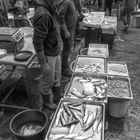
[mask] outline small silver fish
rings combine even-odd
[[[69,133],[70,134],[72,134],[75,128],[75,124],[73,124],[70,126]]]
[[[101,131],[102,127],[102,120],[101,120],[98,125],[97,128],[96,132],[99,133]]]
[[[89,117],[86,123],[83,128],[84,131],[88,130],[93,124],[94,123],[97,111],[96,109],[93,113],[92,111],[92,113]]]
[[[74,95],[79,98],[83,98],[86,97],[79,92],[75,91],[74,91],[69,92],[73,95]]]
[[[81,79],[77,81],[81,82],[79,83],[91,82],[89,80]]]
[[[70,135],[65,135],[64,138],[67,139],[72,139],[78,136],[78,134],[68,134]]]
[[[91,113],[90,111],[87,112],[86,110],[84,118],[84,123],[85,125]]]
[[[60,140],[66,135],[64,134],[58,134],[56,135],[51,135],[49,139],[50,140]]]
[[[99,93],[103,92],[101,90],[97,85],[96,87],[96,88]]]
[[[77,136],[73,139],[76,140],[86,140],[90,138],[92,136]]]
[[[100,122],[102,121],[102,116],[100,116],[100,118],[96,118],[95,122],[94,123],[92,128],[94,134],[97,131],[97,129],[101,129],[97,127],[99,126]],[[100,131],[98,130],[98,131]]]

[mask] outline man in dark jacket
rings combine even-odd
[[[123,18],[123,21],[124,27],[123,31],[127,31],[129,27],[131,16],[135,9],[137,2],[137,0],[125,0],[123,1],[124,5],[124,9],[122,14]]]
[[[43,76],[42,79],[43,83],[42,85],[42,89],[43,105],[50,109],[56,110],[57,106],[55,103],[56,103],[60,100],[61,96],[60,92],[60,88],[61,68],[61,64],[60,53],[62,44],[58,26],[56,18],[56,14],[53,8],[56,4],[58,4],[60,0],[37,0],[37,6],[35,12],[33,21],[34,31],[33,40],[34,48],[35,48],[38,60],[41,66]]]
[[[8,10],[10,6],[9,1],[10,0],[0,0],[0,27],[2,27],[9,26],[8,19]]]
[[[107,8],[109,12],[109,16],[111,16],[112,10],[112,6],[113,0],[105,0],[105,7],[104,9],[106,12]]]
[[[61,35],[63,42],[64,45],[62,53],[62,75],[69,76],[73,75],[72,74],[71,70],[70,70],[68,61],[71,50],[71,48],[74,43],[75,27],[76,27],[77,17],[75,6],[73,0],[62,0],[60,5],[57,7],[58,19],[60,26],[61,31]]]

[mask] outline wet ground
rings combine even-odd
[[[108,121],[108,126],[106,131],[105,129],[105,140],[140,140],[140,29],[136,28],[130,28],[130,32],[129,30],[128,33],[124,33],[121,31],[122,25],[121,21],[118,24],[118,33],[114,41],[114,47],[112,51],[110,53],[109,60],[120,61],[125,61],[127,64],[131,81],[132,90],[134,97],[134,98],[130,103],[127,113],[125,117],[120,119],[114,118],[106,114],[106,121]],[[0,110],[4,112],[0,114],[0,140],[15,140],[15,138],[11,133],[9,129],[9,123],[11,119],[19,110],[13,110],[15,109],[6,110],[8,109],[4,110]],[[27,95],[23,84],[21,80],[13,93],[15,93],[9,98],[8,103],[12,104],[16,104],[23,105],[27,103]],[[65,86],[68,82],[69,82],[70,78],[62,77],[62,83],[63,91]],[[52,116],[54,112],[44,109],[44,110],[47,114],[49,119],[51,120]],[[71,55],[71,61],[74,60],[77,54],[77,51],[73,51]],[[51,121],[48,122],[47,128],[48,128]]]

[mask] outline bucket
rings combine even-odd
[[[124,99],[120,100],[116,99],[117,100],[109,98],[108,103],[108,111],[109,115],[113,117],[120,118],[125,117],[129,104],[130,101],[128,100],[122,100]]]
[[[47,116],[41,111],[32,109],[28,110],[26,110],[19,113],[14,116],[10,122],[9,128],[10,126],[10,131],[14,134],[17,139],[18,140],[44,140],[45,136],[45,130],[48,120]]]
[[[88,48],[84,48],[80,50],[80,55],[87,55]]]

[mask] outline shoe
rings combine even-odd
[[[72,72],[69,68],[65,70],[62,70],[62,75],[67,77],[71,77],[72,76]]]
[[[53,99],[54,103],[58,104],[62,97],[61,92],[61,86],[57,86],[59,87],[53,87],[52,89],[53,95]]]
[[[128,27],[130,26],[126,25],[122,30],[123,32],[127,32],[128,31]]]
[[[43,105],[49,109],[52,110],[56,110],[57,106],[53,101],[52,95],[50,94],[48,95],[42,95],[43,99]]]

